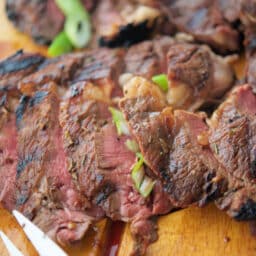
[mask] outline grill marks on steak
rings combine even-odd
[[[127,51],[125,58],[125,73],[131,73],[135,75],[140,75],[150,79],[156,74],[165,73],[167,69],[167,59],[166,55],[171,45],[174,44],[174,40],[170,37],[165,36],[152,40],[143,42],[130,47]]]
[[[18,141],[18,156],[16,188],[16,207],[21,211],[48,234],[59,241],[65,243],[75,241],[81,239],[91,222],[91,218],[87,216],[83,210],[87,202],[83,200],[74,186],[70,175],[67,170],[66,159],[62,144],[61,131],[58,120],[59,108],[59,102],[54,84],[50,84],[47,91],[38,91],[31,97],[23,96],[17,111]]]
[[[141,151],[148,165],[154,173],[163,183],[164,190],[168,195],[169,199],[174,206],[179,207],[186,207],[195,203],[202,205],[209,200],[218,196],[219,192],[222,188],[222,180],[220,179],[215,182],[214,179],[217,171],[220,167],[210,150],[206,141],[205,145],[201,145],[198,141],[198,136],[202,136],[208,132],[208,128],[204,121],[202,116],[183,111],[172,111],[166,107],[159,89],[153,84],[142,78],[136,77],[128,82],[124,89],[126,92],[125,97],[120,103],[120,107],[130,127],[132,132],[138,143]]]
[[[222,7],[218,3],[218,1],[207,0],[185,1],[187,0],[166,1],[162,1],[165,10],[169,18],[169,22],[175,25],[178,31],[185,32],[190,34],[194,36],[197,41],[205,43],[210,45],[217,51],[222,53],[235,51],[239,50],[239,34],[225,19]]]
[[[99,44],[102,46],[113,47],[126,46],[126,47],[139,42],[146,39],[151,35],[154,30],[156,26],[157,20],[160,16],[160,12],[158,9],[154,8],[149,5],[144,5],[135,1],[126,1],[106,0],[102,0],[97,7],[93,17],[94,22],[95,26],[96,32],[99,36]]]
[[[245,220],[254,219],[256,216],[255,207],[256,203],[255,192],[255,154],[256,132],[255,122],[256,106],[256,98],[249,86],[245,85],[234,90],[228,98],[218,109],[214,114],[210,123],[211,130],[210,141],[212,147],[217,149],[215,151],[215,156],[218,160],[225,168],[224,176],[228,184],[228,188],[223,196],[217,200],[217,204],[220,209],[224,210],[232,217],[238,220]]]
[[[125,143],[127,136],[118,136],[109,111],[108,112],[109,102],[106,102],[104,97],[88,97],[88,95],[99,95],[96,93],[88,93],[88,90],[95,90],[95,87],[89,84],[81,85],[79,94],[72,95],[72,90],[67,99],[63,101],[62,105],[60,118],[63,129],[64,143],[65,150],[69,163],[69,170],[79,190],[88,200],[101,209],[103,214],[115,220],[122,220],[127,222],[131,222],[131,229],[133,236],[138,237],[135,250],[137,252],[144,252],[148,244],[156,239],[156,227],[150,218],[154,215],[161,214],[169,212],[172,207],[161,187],[158,181],[151,196],[145,199],[135,189],[131,176],[131,171],[136,159],[135,154],[130,151],[126,148]]]
[[[15,54],[6,59],[0,63],[0,89],[16,90],[18,82],[24,77],[28,75],[37,70],[38,66],[44,61],[44,57],[41,56],[36,54],[31,54],[25,53],[21,50]]]
[[[65,88],[72,84],[77,82],[88,81],[93,82],[107,92],[110,98],[112,91],[118,89],[117,82],[119,74],[123,68],[123,64],[122,60],[123,54],[123,50],[111,50],[102,48],[102,49],[88,51],[64,55],[57,58],[47,60],[40,65],[37,71],[21,80],[19,83],[19,88],[24,94],[29,95],[39,89],[50,81],[53,81],[59,85],[58,89],[60,94],[65,93]],[[63,85],[63,89],[59,87]]]
[[[181,108],[193,110],[197,109],[204,103],[220,97],[234,84],[234,72],[229,64],[224,58],[213,53],[208,46],[185,43],[177,43],[170,46],[167,57],[168,59],[168,77],[170,89],[167,97],[169,104],[176,108]]]
[[[18,103],[18,99],[10,95],[10,93],[2,91],[0,95],[0,174],[2,178],[0,180],[0,201],[3,206],[10,210],[14,208],[15,202],[14,193],[15,195],[15,183],[17,160],[17,153],[16,149],[17,139],[17,134],[15,122],[15,108]]]

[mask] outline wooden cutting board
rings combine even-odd
[[[217,209],[213,204],[202,209],[193,207],[170,214],[159,218],[158,222],[159,230],[159,240],[150,246],[146,256],[161,255],[196,256],[213,256],[217,255],[222,256],[249,256],[256,255],[256,238],[251,235],[247,223],[239,223],[231,219]],[[39,47],[28,37],[17,31],[6,19],[4,9],[4,0],[0,0],[0,59],[6,57],[21,48],[31,52],[39,52],[44,54],[48,51],[43,47]],[[83,256],[87,255],[94,256],[98,256],[103,255],[104,248],[107,238],[113,236],[113,232],[109,221],[103,220],[91,229],[83,240],[73,247],[65,248],[69,254],[73,256]],[[0,208],[0,227],[24,253],[24,255],[29,256],[37,255],[34,249],[26,238],[16,222],[4,209]],[[129,225],[126,225],[122,235],[119,249],[118,256],[127,256],[131,251],[133,243],[129,230]],[[243,61],[239,61],[234,65],[240,79],[243,75],[244,69],[244,65]],[[0,256],[9,255],[0,240]]]

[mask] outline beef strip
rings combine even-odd
[[[213,115],[210,121],[210,125],[211,131],[209,141],[217,159],[224,167],[225,172],[221,174],[226,180],[228,184],[228,187],[224,194],[217,201],[217,206],[228,213],[232,217],[238,220],[246,220],[255,219],[256,215],[256,206],[255,167],[256,157],[255,153],[256,135],[256,124],[255,120],[256,110],[256,97],[248,85],[244,85],[235,89],[225,101],[220,106]]]
[[[235,76],[234,77],[234,72],[230,64],[223,58],[213,53],[208,46],[185,43],[177,43],[170,46],[168,53],[168,79],[170,88],[167,97],[168,103],[173,107],[193,110],[197,109],[204,103],[222,97],[227,90],[233,85]]]
[[[135,2],[137,1],[111,0],[101,0],[97,8],[93,17],[95,29],[97,34],[99,38],[99,44],[102,46],[114,47],[123,46],[128,46],[146,39],[151,35],[154,30],[156,26],[157,20],[160,16],[160,13],[158,9]]]
[[[175,25],[178,31],[186,32],[194,36],[196,40],[210,45],[217,51],[221,53],[239,51],[239,34],[225,19],[220,5],[219,5],[217,0],[189,0],[191,1],[183,0],[178,0],[172,1],[166,0],[162,0],[163,7],[169,18],[169,22]]]
[[[17,88],[18,81],[27,75],[35,71],[39,65],[43,62],[44,58],[42,56],[34,54],[25,54],[21,51],[18,52],[0,63],[0,163],[0,175],[5,178],[0,179],[0,201],[4,207],[10,210],[14,209],[15,203],[15,192],[16,188],[15,185],[16,169],[18,160],[17,155],[17,133],[15,121],[15,111],[19,100],[20,94]]]
[[[31,35],[36,42],[40,44],[49,44],[55,37],[63,28],[64,20],[64,16],[56,5],[54,0],[47,0],[43,1],[39,0],[6,0],[6,12],[9,19],[19,30],[27,34]],[[92,10],[97,1],[89,0],[83,0],[84,5],[88,10]]]
[[[15,196],[14,198],[15,190],[15,183],[17,160],[17,152],[16,148],[17,140],[17,134],[15,122],[15,109],[18,103],[18,98],[14,97],[11,92],[1,90],[0,95],[0,173],[1,177],[0,182],[0,202],[6,209],[10,210],[14,208],[15,204]]]
[[[16,199],[16,208],[28,217],[46,233],[61,243],[66,243],[80,240],[91,223],[91,217],[86,215],[84,209],[89,203],[79,193],[76,189],[69,173],[65,154],[63,149],[62,138],[62,132],[60,128],[58,120],[59,108],[59,101],[56,92],[56,86],[52,83],[45,87],[49,90],[38,91],[32,96],[23,96],[16,111],[16,123],[18,131],[18,144],[17,148],[18,159],[16,179],[16,189],[15,193]]]
[[[255,18],[256,20],[256,5],[255,1],[249,0],[242,0],[241,5],[241,13],[240,17],[244,27],[244,31],[245,37],[244,43],[246,52],[247,64],[247,81],[251,87],[252,87],[254,92],[256,91],[256,74],[255,76],[256,71],[255,67],[256,61],[256,31],[255,27],[256,23]]]
[[[63,128],[65,152],[69,160],[69,170],[78,188],[90,202],[101,208],[105,215],[114,220],[121,220],[127,222],[131,222],[131,230],[133,235],[136,239],[135,252],[140,254],[145,252],[147,245],[157,239],[156,227],[155,223],[151,221],[152,216],[169,212],[173,208],[165,194],[159,181],[158,180],[150,197],[144,198],[138,193],[131,178],[131,170],[136,160],[135,154],[126,148],[125,142],[130,136],[118,136],[109,111],[108,112],[109,103],[104,95],[100,95],[97,88],[90,84],[80,83],[75,85],[79,89],[75,95],[70,91],[68,98],[62,103],[61,120],[61,124]]]
[[[20,80],[26,76],[37,70],[38,66],[44,61],[44,57],[41,56],[37,54],[31,54],[25,53],[21,50],[16,53],[8,58],[0,62],[0,88],[3,89],[14,90],[14,92],[17,88],[17,85]]]
[[[204,205],[208,201],[218,196],[225,187],[223,180],[216,178],[217,172],[221,167],[214,157],[208,145],[207,139],[200,139],[200,137],[204,137],[208,130],[208,128],[204,121],[204,117],[200,115],[178,110],[173,113],[171,109],[167,108],[162,94],[157,86],[146,80],[139,77],[135,77],[128,82],[125,87],[125,98],[121,100],[120,107],[130,127],[132,133],[139,145],[142,154],[147,164],[155,175],[163,182],[164,189],[168,194],[169,199],[175,207],[186,207],[192,204]]]
[[[109,93],[109,98],[113,90],[118,90],[117,81],[120,73],[123,68],[122,58],[123,54],[123,50],[111,50],[103,48],[101,49],[69,54],[52,59],[48,59],[39,66],[38,71],[26,77],[19,82],[19,88],[24,94],[29,95],[37,90],[50,81],[53,81],[59,85],[59,90],[64,90],[65,94],[65,87],[67,87],[71,84],[81,81],[93,81],[97,86],[101,87]]]
[[[140,75],[145,77],[151,79],[153,75],[159,74],[161,73],[165,73],[167,69],[167,53],[171,45],[174,44],[174,39],[170,37],[165,36],[157,38],[143,42],[130,47],[127,51],[124,61],[125,61],[125,73],[131,73],[136,75]]]

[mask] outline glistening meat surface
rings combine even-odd
[[[255,194],[256,190],[255,183],[255,162],[256,124],[255,120],[256,108],[256,97],[248,85],[236,88],[227,99],[214,113],[210,121],[211,132],[209,140],[215,154],[216,159],[223,165],[225,172],[220,174],[225,177],[228,187],[224,195],[217,200],[217,204],[219,208],[225,211],[232,217],[238,220],[246,220],[255,219],[256,215],[256,199]]]

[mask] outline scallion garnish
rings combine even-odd
[[[140,187],[144,177],[144,169],[143,165],[144,161],[143,157],[139,157],[137,161],[133,167],[131,177],[132,175],[132,178],[135,184],[136,189],[139,191],[140,191]]]
[[[78,13],[80,14],[75,14],[67,16],[64,27],[64,29],[66,33],[73,45],[77,48],[82,48],[90,41],[91,35],[91,25],[89,15],[88,15],[84,13]]]
[[[140,193],[143,197],[147,197],[151,192],[154,186],[155,182],[149,177],[145,175],[144,166],[145,161],[141,153],[138,153],[136,154],[138,159],[134,166],[133,165],[132,173],[131,175],[134,182],[136,188]]]
[[[152,77],[152,81],[158,85],[161,89],[162,90],[165,92],[169,91],[168,90],[168,80],[167,75],[163,74],[158,74],[160,75],[156,75]]]
[[[151,192],[154,186],[155,182],[156,181],[154,181],[150,178],[146,176],[145,176],[141,184],[140,189],[140,194],[144,197],[146,198]]]
[[[136,141],[129,139],[127,139],[125,143],[126,147],[131,151],[135,153],[137,153],[139,151],[139,147]]]
[[[119,136],[124,134],[125,135],[130,135],[129,129],[125,119],[124,118],[122,112],[113,107],[109,107],[109,111],[111,112],[113,121],[115,123],[117,130]]]
[[[71,52],[73,48],[73,47],[70,41],[65,32],[62,32],[56,36],[54,40],[51,44],[48,49],[48,52],[49,56],[54,57],[61,55],[65,53]]]
[[[54,47],[53,54],[57,51],[59,56],[62,52],[61,50],[68,48],[70,44],[77,48],[83,48],[88,43],[91,38],[91,26],[90,15],[84,7],[80,0],[56,0],[56,3],[62,11],[66,17],[64,27],[64,31],[66,36],[69,40],[70,43],[66,45],[62,44],[62,46],[60,50],[56,49],[60,46]],[[53,42],[58,39],[58,35]],[[49,49],[50,53],[53,51]],[[50,54],[52,56],[58,56],[54,55]]]

